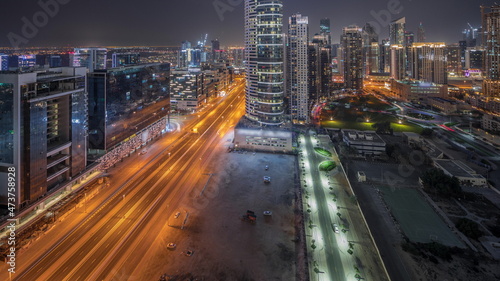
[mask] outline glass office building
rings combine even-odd
[[[170,68],[170,63],[156,63],[94,71],[88,75],[89,83],[89,147],[92,153],[102,154],[155,122],[167,116],[170,106],[169,92]]]
[[[87,109],[86,68],[53,68],[45,71],[25,73],[7,72],[0,73],[0,94],[2,117],[0,124],[0,199],[7,195],[7,172],[9,167],[14,167],[19,176],[17,189],[18,207],[32,203],[50,191],[77,176],[84,170],[86,165],[87,127]]]

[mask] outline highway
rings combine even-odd
[[[124,184],[110,187],[116,190],[102,203],[94,208],[87,208],[87,213],[83,221],[75,220],[74,226],[64,233],[57,233],[61,238],[34,260],[31,264],[24,266],[13,276],[13,280],[111,280],[113,273],[119,270],[130,276],[136,267],[141,265],[141,258],[146,255],[152,241],[158,236],[168,219],[179,206],[181,199],[194,194],[197,183],[212,156],[220,150],[221,139],[238,121],[244,113],[244,80],[236,79],[237,86],[218,104],[203,112],[179,132],[165,137],[172,138],[164,148],[146,165],[130,165],[116,172],[119,177],[123,177]],[[182,213],[183,218],[188,219],[188,213]],[[197,128],[197,133],[193,133],[193,128]]]

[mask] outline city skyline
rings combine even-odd
[[[87,1],[55,0],[23,2],[8,0],[2,4],[9,12],[0,19],[0,47],[65,46],[176,46],[185,40],[197,41],[207,33],[210,39],[218,38],[222,46],[243,45],[243,2],[219,0],[209,1],[171,1],[163,3],[143,1],[139,7],[131,1],[108,1],[104,4],[93,0]],[[284,15],[285,19],[297,12],[309,17],[310,36],[320,31],[320,18],[331,18],[332,42],[339,43],[342,28],[354,24],[362,27],[368,22],[375,22],[380,40],[388,37],[389,26],[384,18],[389,15],[391,20],[406,16],[407,30],[416,32],[421,21],[426,31],[427,42],[455,43],[462,39],[462,30],[468,27],[468,23],[475,27],[481,26],[480,11],[479,5],[492,5],[495,1],[489,0],[480,2],[470,1],[455,2],[450,0],[442,1],[415,1],[403,0],[375,1],[359,0],[354,2],[341,4],[330,1],[314,0],[306,5],[301,1],[285,1]],[[39,23],[34,30],[23,28],[27,22],[33,23],[34,16]],[[448,16],[441,16],[445,9]],[[41,3],[46,3],[45,9]]]

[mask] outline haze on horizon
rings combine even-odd
[[[207,34],[209,41],[218,37],[222,46],[243,45],[243,0],[177,0],[161,1],[145,0],[141,1],[123,0],[109,0],[105,1],[91,0],[32,0],[28,1],[4,0],[2,4],[3,10],[7,12],[0,18],[0,47],[11,47],[12,33],[25,38],[20,47],[49,46],[177,46],[185,40],[195,43]],[[480,4],[493,5],[495,1],[491,0],[473,1],[462,0],[458,1],[450,0],[357,0],[346,2],[342,1],[312,0],[307,2],[298,0],[284,0],[285,20],[293,13],[298,12],[309,17],[309,27],[311,35],[319,31],[319,19],[329,17],[331,21],[332,37],[333,42],[338,42],[343,27],[354,24],[361,27],[367,22],[378,22],[381,26],[380,39],[386,38],[388,31],[383,14],[387,14],[388,6],[396,7],[400,13],[390,13],[392,19],[406,16],[407,29],[416,33],[419,22],[423,22],[426,32],[427,41],[437,41],[449,43],[455,43],[462,39],[461,31],[470,23],[474,27],[480,27]],[[39,15],[38,20],[42,23],[35,33],[30,34],[31,38],[24,37],[22,30],[26,20],[33,22],[34,15]],[[45,19],[39,14],[44,11],[40,3],[58,3],[57,9],[50,5],[53,12]]]

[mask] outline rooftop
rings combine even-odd
[[[385,143],[379,135],[374,132],[376,131],[368,131],[348,130],[342,130],[343,135],[351,141],[358,142],[366,142],[381,143]]]
[[[437,165],[450,174],[458,178],[459,177],[479,178],[483,176],[476,174],[476,172],[472,169],[458,160],[444,159],[434,159],[435,164]]]

